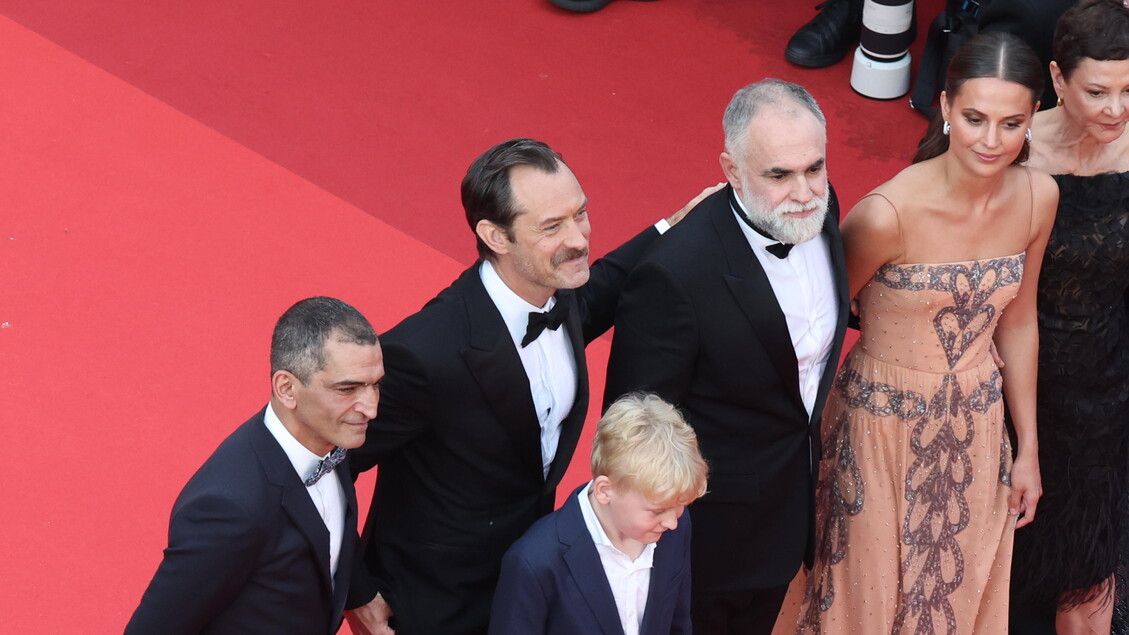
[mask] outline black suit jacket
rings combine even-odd
[[[266,427],[262,411],[236,429],[190,479],[175,502],[169,526],[169,545],[156,573],[126,629],[126,634],[227,633],[299,634],[336,633],[340,625],[356,546],[357,508],[353,485],[344,463],[336,469],[346,495],[345,530],[335,580],[330,580],[329,532],[290,460]]]
[[[505,555],[491,616],[490,635],[624,635],[617,607],[598,552],[585,523],[577,496],[584,486],[580,486],[567,500],[561,509],[538,521]],[[687,512],[679,521],[678,527],[663,534],[655,548],[647,600],[640,627],[640,635],[690,634],[690,516]]]
[[[605,405],[624,393],[641,389],[656,392],[682,409],[698,435],[700,447],[711,468],[708,494],[692,505],[696,528],[692,551],[695,590],[741,591],[787,584],[811,549],[815,473],[819,455],[819,418],[838,362],[849,308],[842,242],[838,229],[838,202],[832,189],[824,235],[828,236],[839,311],[834,342],[811,417],[806,411],[799,391],[797,363],[787,324],[768,279],[733,214],[729,187],[711,196],[653,247],[632,273],[621,297],[608,372]]]
[[[590,398],[584,345],[611,327],[619,294],[630,268],[659,233],[650,228],[593,265],[589,282],[576,290],[560,290],[555,297],[571,306],[565,325],[575,355],[578,382],[575,404],[562,423],[558,449],[547,478],[543,475],[539,426],[525,370],[504,321],[482,285],[477,262],[418,312],[381,336],[386,372],[378,418],[369,427],[365,446],[349,455],[354,474],[380,463],[373,503],[363,540],[367,569],[375,575],[366,584],[359,576],[348,605],[362,605],[380,590],[394,610],[398,635],[448,635],[485,632],[502,554],[534,521],[554,508],[556,488],[569,463],[581,432]]]

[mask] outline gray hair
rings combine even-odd
[[[725,151],[732,155],[738,153],[743,144],[745,133],[752,119],[762,107],[773,106],[784,106],[790,103],[802,106],[814,115],[823,127],[826,127],[826,118],[812,96],[803,86],[775,78],[767,78],[758,82],[748,85],[736,92],[726,109],[723,120],[723,128],[725,136]]]
[[[364,345],[374,345],[378,343],[377,335],[363,315],[353,307],[338,299],[318,296],[302,300],[292,306],[279,318],[272,336],[270,358],[272,376],[282,369],[293,374],[303,384],[307,383],[312,375],[322,369],[326,362],[324,346],[331,336],[335,341]]]

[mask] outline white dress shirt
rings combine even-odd
[[[778,303],[784,314],[798,365],[800,393],[810,419],[815,404],[819,385],[830,356],[837,320],[838,308],[828,240],[822,232],[814,239],[795,245],[786,258],[779,258],[766,250],[766,246],[780,242],[757,233],[741,216],[746,211],[739,197],[734,197],[741,210],[734,210],[740,227],[768,278]]]
[[[656,543],[647,544],[640,556],[634,559],[614,546],[604,530],[596,515],[588,495],[592,485],[590,481],[578,494],[578,500],[586,527],[594,542],[613,595],[623,630],[625,635],[638,635],[644,614],[648,597]]]
[[[345,512],[346,504],[344,491],[335,469],[323,475],[313,486],[305,487],[329,532],[330,577],[332,581],[336,573],[345,529]],[[285,452],[301,480],[305,481],[316,469],[318,464],[324,457],[320,457],[309,450],[290,434],[268,403],[264,417],[266,426]]]
[[[532,305],[513,292],[500,277],[489,261],[483,261],[480,270],[480,277],[489,296],[499,311],[515,345],[527,376],[540,427],[540,440],[543,469],[543,477],[547,477],[559,444],[561,423],[573,407],[577,390],[577,376],[576,361],[564,325],[555,330],[546,329],[532,342],[523,349],[521,342],[527,330],[529,312],[550,310],[557,301],[552,296],[542,308]]]

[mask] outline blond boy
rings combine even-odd
[[[593,480],[574,491],[563,507],[537,522],[506,552],[491,614],[490,635],[565,635],[586,634],[661,635],[690,632],[690,523],[684,508],[706,492],[707,469],[693,431],[674,407],[653,394],[628,394],[611,405],[597,425],[591,461]]]

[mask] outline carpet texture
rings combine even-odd
[[[473,241],[459,205],[458,184],[471,160],[490,145],[517,135],[544,139],[567,158],[591,200],[594,254],[602,254],[720,179],[721,111],[736,88],[769,75],[808,85],[828,115],[830,174],[846,207],[905,165],[926,122],[902,101],[866,100],[849,90],[850,61],[817,72],[788,65],[781,54],[791,32],[815,13],[811,5],[753,0],[616,0],[598,14],[569,14],[542,0],[497,0],[488,3],[343,0],[317,4],[275,0],[0,1],[0,341],[0,406],[8,458],[0,467],[5,528],[0,534],[0,633],[120,633],[159,561],[172,502],[182,485],[222,438],[268,399],[268,345],[273,321],[294,301],[312,295],[335,295],[357,306],[381,332],[415,310],[474,260]],[[607,337],[589,347],[593,395],[602,395]],[[586,479],[588,440],[578,450],[561,493]],[[941,10],[937,1],[918,5],[925,18]],[[365,509],[373,478],[358,483]]]

